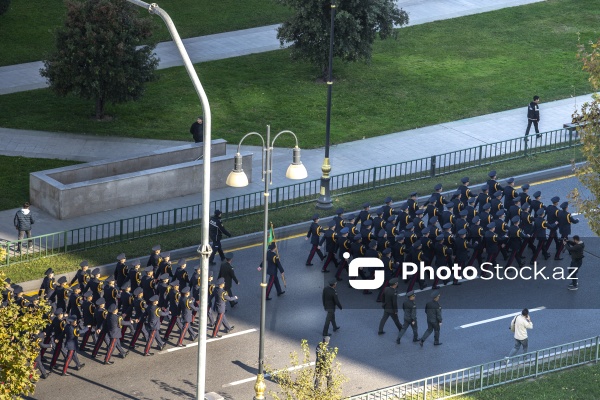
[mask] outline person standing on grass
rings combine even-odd
[[[525,135],[527,138],[528,134],[533,123],[536,134],[536,138],[539,139],[541,138],[541,134],[539,133],[539,129],[538,124],[540,120],[539,109],[540,97],[536,95],[533,97],[533,101],[529,103],[528,109],[527,113],[528,123]]]
[[[563,239],[566,247],[571,257],[571,263],[569,267],[569,275],[572,279],[572,283],[568,287],[569,290],[578,290],[578,280],[577,275],[578,271],[581,267],[584,256],[584,251],[585,245],[578,235],[574,235],[571,241],[567,238]]]
[[[506,361],[517,353],[521,346],[523,347],[523,354],[527,353],[528,349],[528,338],[527,329],[532,329],[533,327],[529,314],[529,310],[525,307],[520,315],[515,316],[511,323],[510,328],[514,332],[515,346],[505,358]]]
[[[195,143],[199,143],[203,142],[204,131],[203,122],[203,118],[202,116],[198,116],[195,122],[191,125],[190,130],[190,134],[192,134]]]
[[[18,232],[18,240],[24,239],[25,235],[28,239],[31,238],[31,234],[32,226],[35,221],[32,213],[29,208],[30,206],[29,202],[25,202],[21,210],[17,211],[14,218],[14,225]],[[27,248],[32,245],[32,241],[30,239],[24,247]],[[17,251],[21,253],[21,241],[17,245]]]

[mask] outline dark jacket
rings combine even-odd
[[[211,216],[209,223],[209,236],[212,241],[220,241],[223,234],[228,235],[226,236],[231,237],[231,235],[225,228],[222,224],[221,218],[216,216]]]
[[[405,300],[403,304],[404,318],[405,321],[416,322],[417,318],[417,312],[416,314],[417,307],[416,302],[413,300],[407,299],[409,300]]]
[[[337,291],[332,286],[328,286],[323,289],[322,298],[323,306],[325,310],[330,311],[335,311],[336,305],[341,311],[342,306],[338,298]]]
[[[384,298],[382,307],[386,313],[397,313],[398,311],[397,296],[396,289],[388,286],[384,291]]]
[[[165,317],[169,315],[169,313],[165,311],[161,311],[160,307],[150,304],[146,309],[144,314],[145,316],[146,326],[149,331],[155,330],[159,330],[161,325],[160,317]]]
[[[539,112],[539,105],[533,101],[529,103],[529,104],[527,112],[527,117],[530,121],[531,120],[539,121],[540,117]]]
[[[235,274],[234,268],[230,262],[224,261],[221,265],[219,273],[218,278],[224,278],[225,282],[225,289],[228,290],[232,287],[232,281],[235,281],[236,284],[240,284]]]
[[[27,231],[31,230],[34,223],[33,213],[30,211],[26,216],[22,209],[17,211],[14,218],[14,226],[20,231]]]
[[[425,311],[427,316],[427,321],[431,323],[441,323],[442,321],[442,309],[440,305],[437,301],[433,300],[429,302],[426,305]]]
[[[570,240],[569,239],[566,244],[567,249],[569,252],[573,260],[580,260],[584,258],[584,250],[585,246],[584,242],[575,243],[574,241]]]
[[[312,222],[307,233],[306,237],[311,239],[310,240],[312,245],[318,245],[319,243],[319,238],[321,231],[321,227],[318,223],[314,222]]]
[[[188,296],[186,297],[181,297],[179,304],[181,319],[183,323],[191,323],[192,321],[194,311],[197,312],[198,308],[194,303],[193,297]]]
[[[65,346],[66,350],[77,350],[78,346],[78,338],[89,329],[86,327],[82,329],[78,327],[71,324],[68,324],[65,329]]]
[[[223,289],[225,288],[215,287],[213,293],[215,300],[214,307],[213,305],[213,310],[219,314],[225,314],[227,301],[236,301],[236,296],[232,297],[228,295],[227,291]]]

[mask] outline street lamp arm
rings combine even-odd
[[[298,139],[295,133],[291,131],[287,130],[284,130],[276,134],[271,143],[271,147],[274,147],[274,144],[276,140],[280,135],[285,133],[289,133],[294,137],[295,141],[295,148],[298,148]]]

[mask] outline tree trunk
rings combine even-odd
[[[99,120],[103,119],[104,117],[104,108],[105,102],[103,97],[98,97],[96,100],[96,119]]]

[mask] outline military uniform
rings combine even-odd
[[[432,295],[433,299],[426,304],[425,310],[427,318],[428,328],[421,338],[420,343],[421,347],[423,346],[424,342],[429,336],[434,331],[434,345],[439,345],[443,344],[439,341],[441,322],[442,324],[442,308],[438,301],[439,299],[439,292],[433,292]]]
[[[396,277],[390,280],[390,286],[384,289],[384,298],[382,307],[384,308],[384,312],[379,324],[378,333],[380,335],[385,333],[383,329],[387,320],[387,319],[391,317],[397,328],[399,332],[402,330],[402,326],[399,320],[398,315],[397,293],[394,285],[397,285],[398,281]]]
[[[278,275],[277,276],[278,271],[283,275],[284,271],[279,258],[275,251],[274,252],[275,246],[273,242],[269,247],[267,254],[267,274],[269,275],[269,279],[266,291],[266,300],[270,300],[269,294],[274,284],[278,296],[282,295],[286,291],[283,291],[280,285]]]
[[[218,278],[224,278],[225,282],[225,290],[229,293],[230,297],[234,295],[232,291],[232,283],[234,282],[239,285],[239,282],[234,270],[234,268],[231,263],[233,257],[233,253],[226,253],[225,256],[225,260],[222,262],[219,273]],[[238,303],[234,301],[229,304],[233,307]]]
[[[218,334],[221,324],[223,324],[226,333],[228,333],[235,327],[229,325],[225,314],[227,301],[233,301],[238,300],[236,296],[233,297],[229,296],[227,292],[220,285],[224,284],[224,280],[225,279],[221,278],[217,280],[213,293],[215,301],[213,308],[213,311],[217,314],[217,318],[215,324],[213,332],[212,337],[221,337]]]
[[[410,326],[413,331],[413,342],[419,341],[418,335],[417,314],[417,306],[415,300],[415,296],[413,291],[411,291],[406,294],[407,298],[403,303],[402,307],[404,316],[404,324],[402,329],[399,333],[397,340],[396,339],[397,344],[400,344],[401,339]]]
[[[194,331],[193,327],[191,325],[193,321],[193,312],[198,312],[198,307],[193,303],[195,303],[193,298],[189,296],[190,290],[189,288],[185,288],[181,291],[183,296],[180,299],[179,305],[180,313],[181,317],[182,327],[179,339],[177,345],[179,346],[183,346],[183,341],[186,333],[189,333],[190,341],[195,341],[198,335],[198,333]]]
[[[222,262],[225,258],[221,245],[221,241],[223,234],[228,235],[226,236],[231,237],[231,235],[223,225],[221,219],[221,214],[222,214],[220,210],[215,210],[214,215],[210,218],[209,225],[209,237],[212,243],[212,248],[213,250],[209,258],[210,265],[215,265],[214,258],[218,251]]]
[[[335,319],[335,311],[337,306],[341,311],[342,306],[338,298],[337,292],[335,288],[337,281],[331,280],[328,286],[323,289],[322,296],[322,300],[323,306],[327,314],[323,330],[323,336],[329,336],[329,325],[332,324],[334,332],[339,329]]]
[[[306,237],[311,243],[311,250],[308,257],[306,261],[306,266],[312,266],[312,260],[316,252],[322,262],[324,260],[324,256],[319,247],[319,241],[322,228],[318,223],[319,217],[316,213],[313,217],[313,221],[310,226]]]
[[[128,279],[128,268],[126,262],[126,257],[124,253],[120,253],[117,257],[118,262],[115,268],[114,272],[114,276],[116,283],[116,287],[121,287]]]

